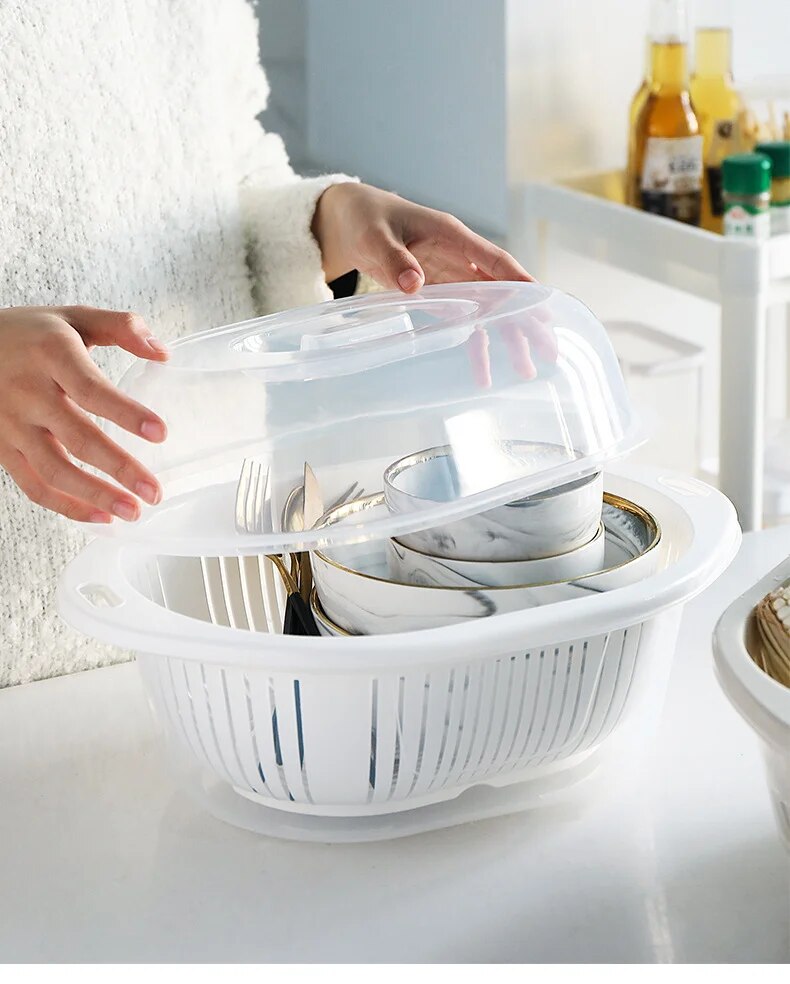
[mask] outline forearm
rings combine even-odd
[[[337,183],[324,190],[317,201],[311,225],[311,230],[321,252],[323,270],[327,284],[355,269],[353,261],[344,248],[344,237],[338,236],[334,231],[341,225],[344,202],[348,202],[348,185],[344,183]]]
[[[255,297],[259,310],[264,313],[320,302],[331,296],[326,285],[334,276],[349,271],[350,266],[334,275],[337,265],[333,260],[330,267],[322,255],[322,244],[316,233],[316,216],[327,190],[355,180],[343,175],[330,175],[309,179],[294,178],[272,185],[252,180],[245,182],[241,190],[249,247],[249,263]]]

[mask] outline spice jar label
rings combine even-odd
[[[649,137],[646,144],[641,183],[642,208],[646,211],[695,224],[699,224],[703,169],[703,141],[701,136],[678,138]]]
[[[724,235],[756,240],[768,239],[771,233],[771,220],[767,209],[754,207],[740,203],[725,205],[724,224]]]

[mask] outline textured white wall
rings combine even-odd
[[[563,176],[621,166],[625,146],[625,121],[628,103],[642,73],[647,0],[507,0],[508,158],[509,176],[512,181]]]
[[[734,71],[736,78],[747,79],[767,75],[790,75],[790,63],[787,56],[790,51],[790,6],[786,0],[732,0],[733,6],[734,50]]]

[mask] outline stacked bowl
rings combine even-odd
[[[572,482],[445,524],[383,540],[313,552],[312,563],[316,587],[312,600],[313,613],[322,635],[365,635],[431,628],[581,597],[632,584],[657,570],[661,533],[657,520],[637,503],[603,491],[603,474],[595,472]],[[353,520],[361,513],[380,514],[417,511],[458,497],[458,477],[452,447],[442,445],[393,462],[384,472],[384,492],[358,499],[330,511],[320,522],[328,526]],[[527,468],[530,462],[561,460],[564,449],[539,443],[509,442],[505,450]]]

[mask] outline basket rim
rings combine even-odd
[[[417,666],[431,666],[498,657],[515,651],[565,643],[582,638],[602,635],[645,621],[691,599],[723,573],[738,551],[741,535],[732,504],[724,495],[703,483],[657,469],[641,466],[624,468],[607,475],[607,486],[618,494],[634,496],[634,485],[663,497],[674,511],[683,513],[693,534],[688,548],[663,569],[635,584],[586,598],[571,599],[540,607],[461,624],[390,635],[338,638],[284,637],[211,624],[164,609],[134,588],[125,568],[149,558],[151,552],[105,540],[94,540],[66,568],[58,586],[58,606],[62,617],[80,632],[117,646],[153,655],[294,674],[396,671]],[[120,600],[115,607],[93,607],[81,592],[88,584],[106,585]]]
[[[743,718],[766,740],[775,743],[779,740],[777,730],[784,731],[785,746],[790,744],[790,688],[775,680],[753,660],[746,645],[746,633],[755,605],[780,583],[790,578],[790,559],[782,562],[731,603],[718,619],[713,636],[713,652],[719,683],[730,701]]]

